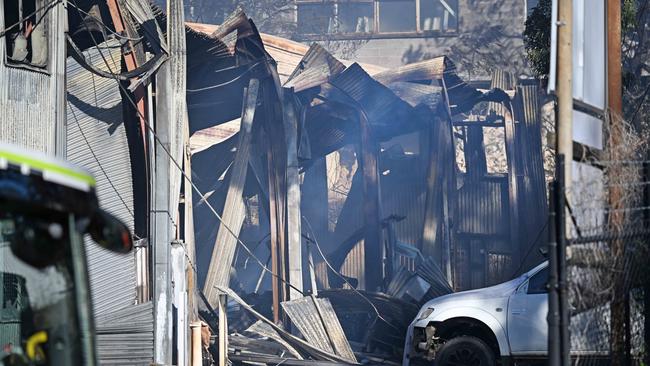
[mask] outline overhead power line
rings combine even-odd
[[[239,237],[224,221],[197,186],[184,171],[182,167],[171,154],[157,135],[154,130],[148,122],[145,116],[139,110],[136,102],[132,99],[131,95],[128,91],[122,84],[117,76],[111,70],[111,73],[131,105],[137,112],[149,132],[153,135],[154,139],[162,149],[176,168],[187,181],[191,183],[192,188],[205,202],[208,207],[213,214],[228,232],[236,239],[238,244],[255,260],[262,269],[288,286],[304,296],[303,292],[287,281],[270,270],[248,247]],[[102,59],[110,71],[109,64],[93,34],[90,30],[86,29],[93,43],[97,49]]]

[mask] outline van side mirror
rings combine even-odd
[[[104,248],[115,252],[124,253],[131,251],[133,244],[132,236],[127,226],[118,219],[104,210],[98,209],[92,217],[87,231],[95,242]]]

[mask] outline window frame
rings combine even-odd
[[[526,281],[526,292],[525,290],[526,295],[534,295],[547,294],[548,292],[547,284],[548,286],[549,267],[545,266],[534,274],[529,277]],[[544,273],[545,271],[546,273],[546,280],[544,283],[544,287],[542,290],[536,289],[535,290],[531,290],[530,283],[533,278],[540,275]]]
[[[12,61],[9,57],[9,41],[8,34],[4,35],[5,48],[4,52],[4,56],[2,61],[4,66],[8,68],[27,70],[44,74],[51,75],[52,56],[51,43],[51,31],[52,21],[50,13],[59,5],[51,4],[45,0],[34,0],[34,6],[37,10],[34,15],[36,18],[40,17],[45,36],[47,51],[46,61],[44,66],[38,66],[29,62],[18,62]],[[6,21],[6,12],[2,18],[2,22],[0,22],[0,26],[4,29],[12,24],[4,24]],[[4,3],[0,10],[5,12]],[[19,18],[20,19],[24,16],[20,13]]]
[[[368,32],[324,33],[326,34],[302,33],[298,28],[296,33],[299,40],[309,41],[312,40],[316,41],[325,39],[330,40],[347,40],[370,39],[399,38],[412,38],[435,37],[439,38],[452,37],[457,37],[459,34],[459,26],[460,22],[459,15],[460,12],[458,2],[456,5],[456,23],[455,27],[449,27],[447,31],[441,30],[422,30],[421,17],[421,1],[427,0],[411,0],[415,2],[415,31],[393,32],[380,32],[380,12],[379,5],[383,0],[294,0],[296,14],[295,18],[297,26],[299,17],[299,5],[320,5],[324,6],[337,4],[364,3],[373,5],[373,13],[372,18],[374,31]]]

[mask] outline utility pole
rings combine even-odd
[[[168,61],[162,65],[156,75],[156,122],[155,131],[161,142],[155,145],[154,170],[154,182],[151,217],[152,223],[151,233],[152,237],[153,254],[154,320],[154,363],[171,364],[172,360],[172,329],[171,276],[169,263],[171,254],[172,223],[170,219],[173,214],[170,210],[170,160],[167,154],[171,145],[169,139],[171,112],[169,107],[172,103],[170,66]]]
[[[607,89],[607,100],[609,112],[609,134],[608,148],[610,152],[609,160],[616,161],[622,158],[617,154],[618,148],[623,143],[622,138],[622,95],[621,44],[621,0],[607,0]],[[611,307],[611,339],[612,365],[616,366],[625,365],[626,315],[626,309],[629,305],[627,295],[625,274],[624,269],[625,243],[621,240],[612,240],[611,245],[611,251],[615,261],[613,296]],[[609,188],[609,200],[610,212],[608,226],[615,236],[625,223],[625,212],[621,210],[624,206],[622,186],[612,184]],[[620,164],[615,163],[610,166],[608,173],[612,177],[618,176],[622,173]]]
[[[572,59],[572,0],[557,0],[558,5],[557,22],[557,71],[556,75],[557,113],[556,129],[557,131],[557,145],[556,154],[565,156],[568,161],[564,168],[565,186],[568,192],[570,190],[572,179],[571,171],[573,152],[572,116],[573,112]]]
[[[548,365],[553,366],[560,366],[560,319],[558,285],[558,265],[557,234],[556,236],[558,218],[557,201],[558,180],[557,179],[550,183],[549,192],[549,241],[548,245],[549,261],[548,296],[548,311],[547,315],[548,331]],[[559,171],[558,166],[555,171]]]
[[[568,307],[566,286],[565,249],[564,243],[566,230],[570,224],[569,215],[565,215],[565,197],[570,203],[572,177],[573,143],[573,62],[572,58],[573,18],[573,0],[557,0],[557,17],[556,21],[557,35],[556,83],[555,87],[557,98],[556,128],[557,134],[556,161],[555,203],[556,235],[555,240],[551,239],[554,245],[550,247],[552,259],[551,270],[555,272],[550,274],[552,288],[549,294],[555,294],[554,298],[549,295],[549,300],[554,302],[549,304],[549,326],[554,325],[555,329],[555,336],[559,336],[560,342],[549,343],[549,365],[570,365],[568,346],[570,344],[568,330]]]

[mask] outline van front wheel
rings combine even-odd
[[[469,336],[461,336],[452,339],[443,344],[436,354],[435,366],[495,366],[496,363],[494,354],[487,344],[478,338]]]

